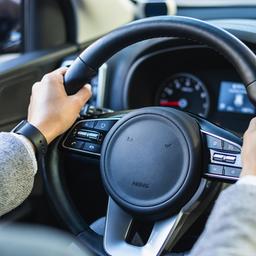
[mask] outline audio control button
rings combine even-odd
[[[88,131],[85,131],[81,130],[77,132],[77,137],[80,137],[86,139],[97,141],[100,139],[100,133],[96,132]]]

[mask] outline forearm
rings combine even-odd
[[[229,188],[222,192],[217,201],[207,223],[203,233],[194,247],[190,255],[193,256],[197,256],[204,255],[202,256],[243,255],[254,255],[256,251],[256,185],[244,184],[240,184],[232,185]]]
[[[20,137],[17,135],[10,133],[0,133],[0,216],[8,212],[16,207],[24,201],[29,195],[32,189],[34,181],[34,176],[37,170],[37,165],[32,145],[24,138]]]

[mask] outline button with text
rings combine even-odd
[[[98,141],[100,138],[100,134],[98,132],[86,131],[78,131],[77,134],[78,137],[84,138],[86,139]]]

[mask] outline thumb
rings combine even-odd
[[[82,107],[83,107],[85,103],[89,100],[92,94],[91,84],[87,84],[81,88],[77,93],[71,96],[74,100],[78,101],[79,105]]]
[[[248,129],[248,131],[256,131],[256,118],[252,118],[254,119],[251,119]]]

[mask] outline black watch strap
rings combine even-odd
[[[47,141],[43,134],[34,126],[27,121],[25,120],[24,120],[16,126],[12,131],[13,132],[24,136],[28,139],[30,140],[30,141],[34,146],[36,150],[37,157],[41,155],[45,155],[47,151],[47,147],[48,147]]]

